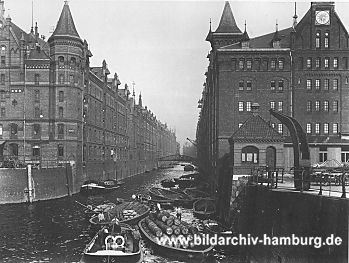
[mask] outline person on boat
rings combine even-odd
[[[156,210],[155,211],[155,206],[153,202],[150,202],[150,210],[151,212],[155,212]]]
[[[118,234],[121,233],[121,228],[120,223],[118,219],[118,218],[115,217],[112,221],[113,225],[114,224],[113,226],[114,232]]]
[[[161,210],[161,206],[160,203],[157,203],[156,210],[158,214]]]
[[[181,220],[182,212],[181,207],[177,207],[175,208],[176,216],[179,220]]]
[[[103,229],[99,230],[99,239],[100,247],[103,249],[105,249],[105,239],[109,234],[109,232],[107,228],[101,228]]]
[[[105,220],[105,217],[103,212],[100,212],[98,215],[98,221],[100,222]]]

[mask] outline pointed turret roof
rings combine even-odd
[[[226,1],[225,4],[223,12],[221,18],[220,23],[215,33],[242,33],[240,29],[238,27],[235,21],[230,5],[228,1]]]
[[[241,42],[245,42],[250,40],[249,36],[247,32],[246,24],[246,20],[245,22],[245,29],[241,39]]]
[[[210,25],[208,34],[206,38],[206,41],[210,41],[212,37],[211,22],[211,18],[210,21]]]
[[[142,109],[142,96],[140,92],[139,96],[139,100],[138,104]]]
[[[278,23],[276,21],[276,29],[272,39],[272,42],[276,41],[280,41],[281,39],[279,35],[278,27]]]
[[[75,27],[75,26],[71,12],[67,1],[66,1],[64,5],[58,22],[54,32],[53,33],[51,37],[62,36],[68,36],[78,38],[80,39],[80,37]]]

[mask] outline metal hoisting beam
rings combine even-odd
[[[270,108],[269,113],[277,119],[288,128],[292,141],[294,153],[294,185],[297,190],[308,190],[310,187],[310,155],[309,148],[307,140],[306,135],[298,121],[295,119],[279,112],[277,112]]]

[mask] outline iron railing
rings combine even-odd
[[[345,167],[338,168],[316,169],[312,169],[310,175],[310,180],[305,177],[306,169],[300,169],[296,171],[292,170],[290,172],[299,172],[300,176],[300,179],[295,179],[292,173],[286,173],[283,168],[270,169],[267,167],[256,167],[251,169],[251,173],[249,177],[249,182],[253,184],[258,184],[265,185],[271,189],[276,189],[295,190],[294,184],[296,180],[300,181],[301,188],[298,190],[301,192],[317,192],[318,195],[339,196],[346,199],[346,193],[349,192],[349,168]],[[306,190],[305,186],[310,184],[310,188]]]

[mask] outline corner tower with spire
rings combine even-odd
[[[212,49],[216,49],[220,47],[236,43],[240,41],[242,37],[243,33],[238,27],[235,20],[231,7],[228,1],[226,1],[222,14],[219,25],[214,33],[211,30],[211,21],[210,26],[209,32],[205,41],[210,41]]]
[[[50,51],[51,67],[50,79],[49,102],[50,138],[53,139],[67,139],[66,130],[71,130],[78,131],[81,120],[82,113],[83,87],[84,83],[83,74],[86,65],[84,55],[84,43],[77,32],[71,12],[67,0],[64,5],[55,29],[53,33],[48,40]],[[69,149],[70,153],[65,153],[76,156],[75,149]]]

